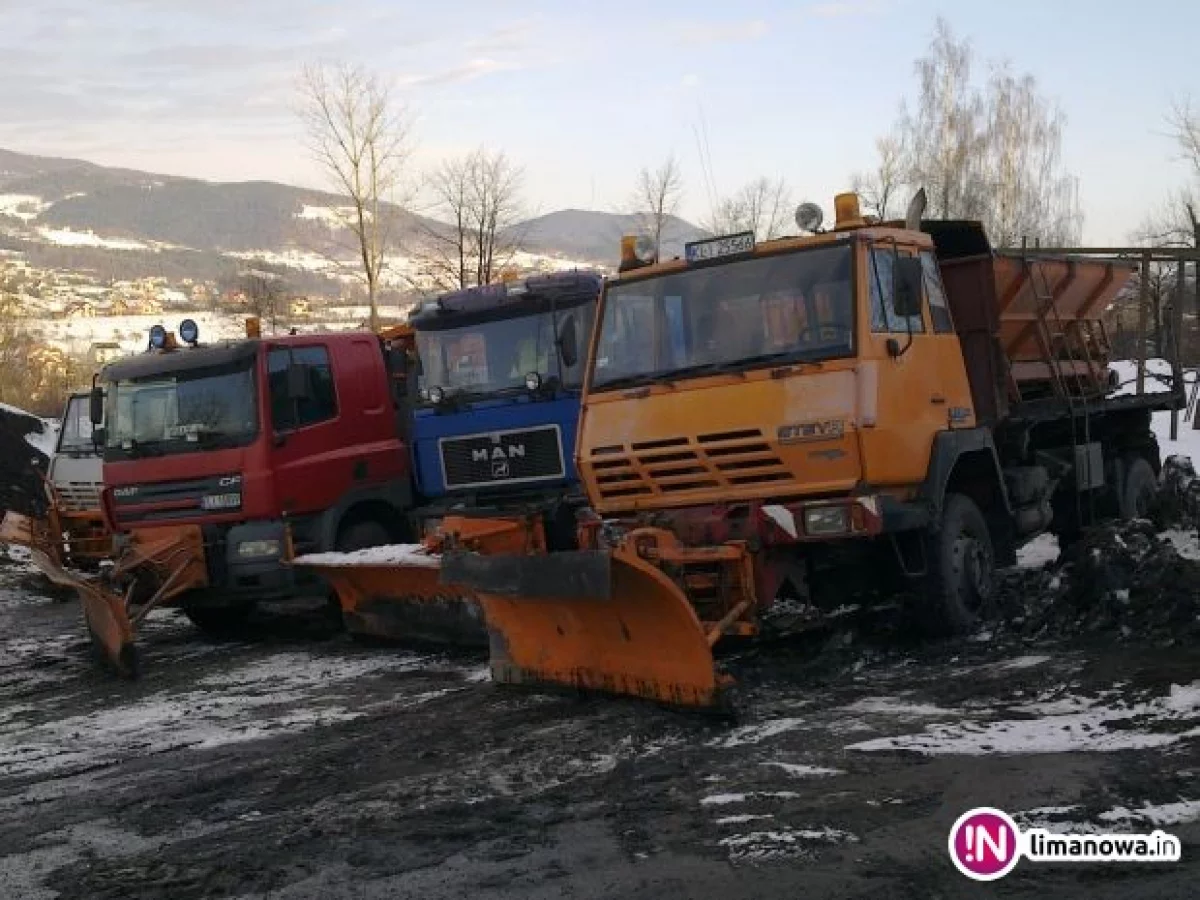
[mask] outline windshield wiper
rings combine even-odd
[[[621,376],[594,385],[595,389],[600,390],[626,388],[650,384],[662,380],[662,376],[656,373]]]

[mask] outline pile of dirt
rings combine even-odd
[[[0,405],[0,512],[10,510],[27,515],[43,515],[46,502],[41,475],[47,471],[49,456],[35,445],[46,443],[46,438],[50,437],[48,426],[42,419],[9,406]]]
[[[1200,633],[1200,545],[1195,528],[1162,531],[1160,524],[1147,520],[1107,524],[1087,531],[1080,540],[1068,547],[1055,562],[1038,569],[1016,569],[1003,574],[1000,594],[1009,626],[1026,636],[1066,636],[1095,633],[1110,634],[1126,639],[1171,644],[1195,639]]]

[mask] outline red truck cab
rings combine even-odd
[[[183,594],[176,602],[202,628],[221,629],[243,617],[257,600],[325,596],[324,584],[285,564],[288,554],[355,549],[404,538],[412,496],[404,398],[393,395],[392,367],[403,364],[378,335],[365,331],[295,335],[182,346],[158,326],[148,352],[110,363],[101,372],[96,390],[104,390],[103,468],[105,512],[118,535],[165,526],[198,526],[202,532],[208,585]],[[194,337],[195,323],[187,322],[180,333]]]

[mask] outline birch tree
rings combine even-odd
[[[981,84],[974,81],[974,56],[969,41],[957,39],[944,19],[938,18],[928,52],[915,62],[918,91],[913,106],[905,101],[893,130],[876,144],[879,157],[875,172],[858,178],[866,206],[882,216],[892,213],[892,203],[924,186],[927,193],[929,217],[982,220],[993,243],[1001,246],[1018,244],[1022,239],[1062,245],[1077,243],[1082,225],[1077,180],[1062,166],[1061,149],[1065,117],[1060,108],[1043,97],[1033,76],[1014,73],[1007,63],[992,63],[988,77]]]
[[[301,115],[306,125],[312,154],[338,193],[349,198],[349,209],[334,211],[344,228],[352,234],[370,309],[370,328],[379,329],[377,299],[386,263],[396,237],[397,212],[390,205],[400,187],[410,153],[407,112],[393,98],[389,87],[374,74],[356,65],[341,64],[333,66],[305,66],[301,79]]]
[[[502,152],[490,152],[481,148],[462,156],[445,160],[428,175],[426,188],[431,198],[427,211],[434,219],[421,227],[423,246],[419,253],[423,275],[438,289],[451,290],[492,283],[522,248],[523,238],[519,224],[524,216],[522,197],[524,172]]]
[[[732,195],[720,200],[715,211],[704,227],[713,234],[726,234],[751,230],[758,241],[769,240],[782,235],[792,219],[793,209],[790,190],[783,179],[771,179],[760,177],[749,182]]]
[[[676,157],[671,153],[657,169],[644,168],[640,171],[630,203],[639,231],[651,242],[655,261],[660,257],[666,225],[677,213],[683,197],[683,180],[681,167]]]

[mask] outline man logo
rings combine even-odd
[[[486,462],[490,461],[494,463],[501,461],[507,465],[508,460],[520,458],[524,458],[526,454],[525,444],[509,444],[505,446],[497,445],[490,448],[477,449],[472,451],[472,462]]]

